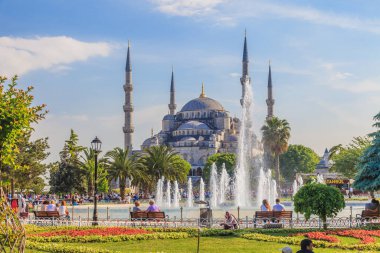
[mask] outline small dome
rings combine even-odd
[[[163,120],[175,120],[175,116],[170,114],[168,114],[164,116]]]
[[[180,140],[181,141],[195,141],[197,140],[193,137],[185,137]]]
[[[224,109],[222,105],[217,101],[213,99],[206,97],[200,97],[190,101],[183,106],[181,110],[181,112],[188,111],[207,110],[211,110],[224,111]]]
[[[178,129],[179,130],[185,130],[189,129],[193,130],[194,129],[199,130],[204,129],[209,130],[210,128],[204,123],[197,121],[190,121],[181,125]]]

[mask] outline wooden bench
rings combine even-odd
[[[140,211],[138,212],[130,212],[130,216],[131,220],[156,220],[165,219],[166,217],[164,212],[144,212]]]
[[[373,220],[377,220],[380,219],[380,217],[379,210],[373,210],[365,209],[364,211],[363,209],[361,214],[357,214],[356,217],[357,226],[361,225],[365,225],[365,223],[377,224],[380,224],[377,222],[374,223]]]
[[[275,222],[273,223],[264,225],[264,228],[282,228],[282,224],[280,225],[272,225],[275,223],[279,224],[281,220],[289,220],[290,225],[292,228],[292,211],[257,211],[255,212],[254,225],[255,229],[257,225],[257,222],[261,220],[265,222],[263,223],[270,222]]]
[[[59,212],[57,211],[34,211],[35,220],[36,219],[52,219],[56,218],[59,219],[60,217]]]

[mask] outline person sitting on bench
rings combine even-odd
[[[376,212],[378,212],[379,205],[379,201],[374,198],[373,198],[370,203],[365,204],[365,208],[366,210],[370,210]]]
[[[160,212],[160,208],[156,205],[154,200],[150,200],[149,202],[149,206],[146,211],[147,212]]]
[[[285,211],[285,207],[281,204],[280,203],[280,199],[276,199],[276,203],[273,207],[273,211]]]
[[[225,219],[224,223],[220,224],[220,225],[225,227],[223,228],[227,230],[230,229],[236,229],[238,228],[238,224],[237,220],[234,215],[233,215],[228,212],[226,212],[225,215]]]

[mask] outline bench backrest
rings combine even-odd
[[[165,219],[165,213],[163,212],[148,212],[147,215],[149,219]]]
[[[34,211],[35,218],[36,217],[60,217],[59,212],[57,211]]]
[[[255,216],[257,218],[269,218],[273,217],[273,212],[271,211],[256,211]]]
[[[362,217],[379,217],[379,213],[378,211],[368,210],[363,210],[362,213]]]
[[[146,219],[148,217],[146,212],[130,212],[130,215],[131,219]]]
[[[34,211],[35,218],[36,217],[47,217],[47,212],[45,211]]]
[[[57,211],[46,211],[48,217],[60,217],[59,212]]]
[[[273,217],[277,218],[292,219],[292,213],[294,212],[290,211],[273,211]]]
[[[256,211],[255,216],[255,218],[280,218],[291,219],[292,217],[292,211]]]

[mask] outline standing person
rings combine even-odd
[[[160,208],[156,205],[154,200],[150,200],[149,202],[149,206],[146,211],[147,212],[160,212]]]
[[[276,203],[273,207],[273,211],[285,211],[285,207],[281,204],[280,203],[280,199],[276,199]]]
[[[297,251],[297,253],[313,253],[313,244],[311,240],[309,239],[305,239],[301,241],[301,250]]]
[[[271,208],[269,203],[267,199],[264,199],[261,206],[261,211],[271,211]]]
[[[224,226],[224,229],[238,229],[238,224],[237,220],[234,215],[233,215],[228,212],[226,212],[225,215],[225,219],[224,223],[221,224],[221,226]]]

